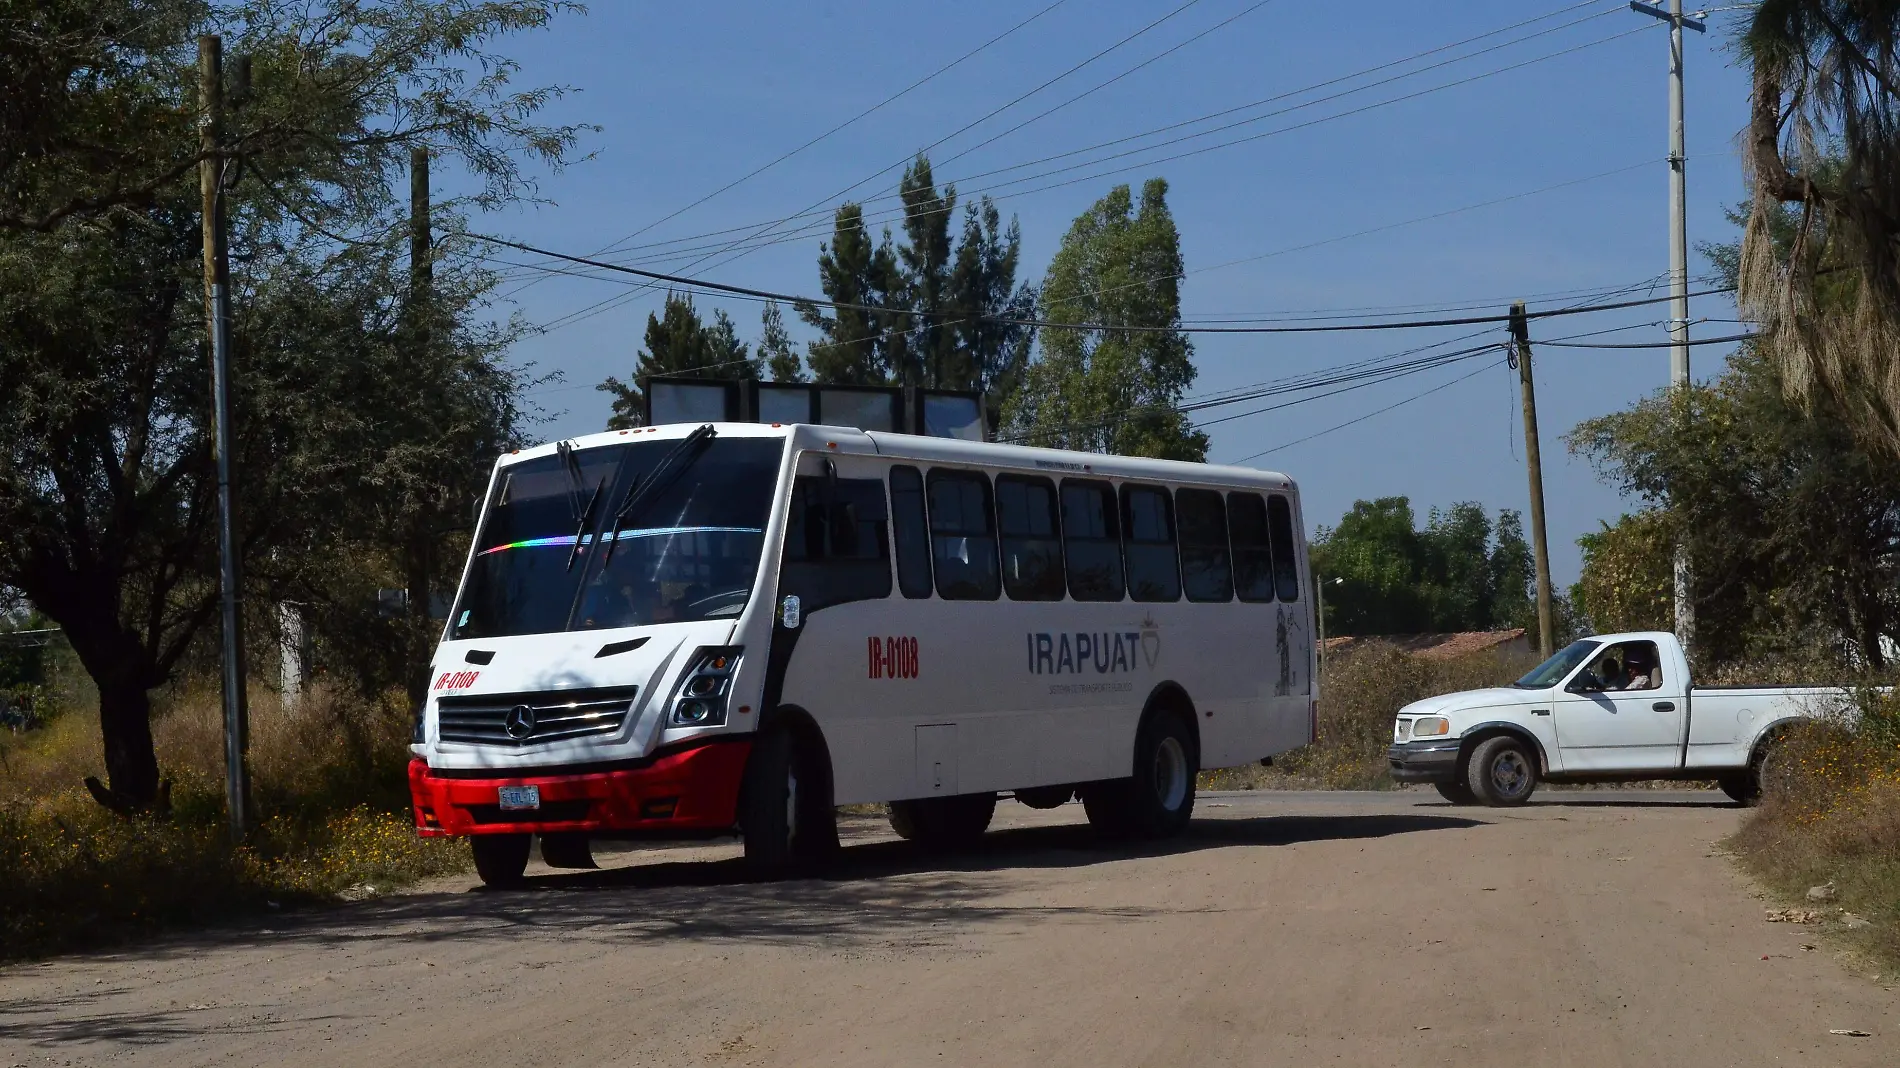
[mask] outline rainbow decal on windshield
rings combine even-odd
[[[763,534],[763,528],[715,526],[685,526],[678,527],[646,528],[620,531],[614,541],[638,538],[697,533],[734,533]],[[575,536],[567,535],[530,539],[496,546],[477,554],[483,556],[514,549],[544,547],[572,547],[576,541]],[[594,535],[586,535],[579,540],[584,547],[594,541]]]

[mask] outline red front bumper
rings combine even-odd
[[[751,743],[743,740],[707,744],[659,756],[644,766],[593,772],[464,777],[467,772],[435,773],[420,758],[410,761],[409,777],[417,831],[424,836],[535,832],[593,832],[630,831],[663,835],[672,830],[685,834],[727,829],[735,825],[738,793]],[[497,801],[500,786],[538,786],[541,808],[534,811],[502,811]]]

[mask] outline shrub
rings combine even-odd
[[[380,889],[467,866],[467,847],[459,841],[416,838],[409,815],[405,775],[408,723],[400,701],[366,702],[316,689],[293,709],[261,690],[252,696],[253,832],[243,846],[233,846],[226,830],[223,788],[221,714],[215,690],[186,688],[164,700],[153,728],[161,765],[173,782],[171,818],[119,818],[97,806],[79,783],[102,764],[96,722],[69,714],[0,751],[0,884],[6,895],[0,918],[0,956],[20,956],[106,943],[166,926],[203,922],[273,905],[325,902],[364,883]]]
[[[1824,883],[1834,884],[1838,906],[1870,922],[1856,934],[1867,949],[1890,962],[1900,962],[1900,697],[1889,691],[1862,689],[1855,715],[1829,717],[1799,724],[1785,734],[1767,767],[1763,803],[1752,813],[1732,842],[1747,867],[1771,886],[1792,895]]]
[[[1273,769],[1239,768],[1207,773],[1202,782],[1207,788],[1312,787],[1335,789],[1387,789],[1394,785],[1387,772],[1386,751],[1392,740],[1394,716],[1403,705],[1435,695],[1508,683],[1534,665],[1530,657],[1488,651],[1450,659],[1429,659],[1405,653],[1391,644],[1368,641],[1323,663],[1318,706],[1318,735],[1314,744],[1277,757]]]

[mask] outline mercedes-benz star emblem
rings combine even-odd
[[[508,711],[504,723],[504,730],[511,739],[522,740],[533,734],[536,724],[535,710],[530,706],[524,704],[514,706]]]

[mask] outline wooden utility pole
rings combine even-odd
[[[224,97],[220,37],[209,35],[199,37],[200,140],[203,247],[207,328],[210,343],[214,458],[216,470],[219,544],[222,638],[221,675],[225,733],[228,814],[232,838],[242,841],[246,834],[249,814],[248,721],[240,604],[240,578],[231,483],[232,443],[229,368],[229,279],[223,196],[227,161],[222,154]]]
[[[1511,306],[1509,328],[1513,343],[1512,361],[1520,376],[1530,499],[1531,529],[1536,579],[1540,653],[1547,659],[1554,651],[1552,595],[1545,523],[1545,505],[1528,323],[1525,304],[1520,302]]]
[[[430,193],[430,150],[425,146],[411,148],[410,217],[410,269],[405,362],[412,370],[423,367],[430,355],[434,311],[432,233]],[[408,619],[411,625],[411,641],[419,640],[428,630],[430,607],[430,583],[433,570],[435,507],[421,507],[419,503],[410,509],[405,557]],[[418,707],[426,697],[426,663],[427,647],[413,650],[422,664],[410,664],[408,695]]]

